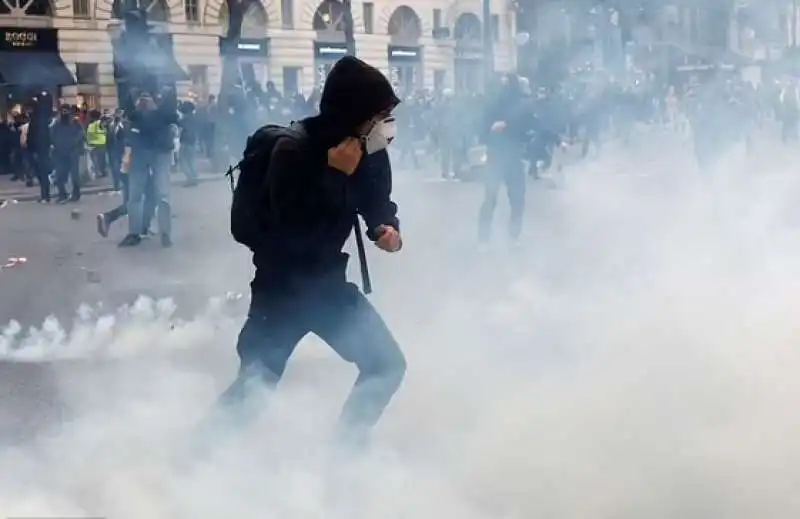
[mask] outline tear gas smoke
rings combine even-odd
[[[407,353],[410,367],[407,381],[379,427],[372,451],[357,458],[330,451],[328,434],[355,371],[314,341],[304,341],[281,388],[255,423],[241,431],[221,433],[215,451],[196,458],[189,447],[195,425],[236,370],[234,343],[241,315],[229,316],[218,302],[189,321],[176,322],[171,303],[145,300],[106,317],[85,306],[69,330],[50,319],[38,330],[25,331],[12,323],[0,337],[5,376],[45,368],[55,382],[44,394],[64,404],[42,435],[0,450],[0,507],[7,516],[101,515],[116,519],[194,517],[358,518],[393,517],[525,518],[536,517],[631,519],[797,517],[800,511],[793,484],[800,476],[800,421],[792,411],[800,396],[797,309],[800,305],[796,194],[800,181],[777,161],[754,168],[739,162],[701,180],[663,148],[645,177],[637,176],[640,160],[610,152],[570,173],[563,190],[533,191],[526,251],[513,257],[498,243],[496,253],[478,257],[468,248],[475,206],[466,193],[437,195],[437,203],[414,202],[428,186],[406,187],[399,200],[405,218],[406,251],[398,258],[374,260],[378,302]],[[448,212],[448,196],[457,198],[460,212]],[[219,248],[235,246],[219,233]]]

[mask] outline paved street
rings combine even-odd
[[[226,251],[215,251],[215,245],[224,243],[224,233],[228,220],[225,204],[229,201],[230,195],[225,182],[213,182],[194,188],[174,187],[176,248],[164,251],[154,239],[136,250],[119,249],[116,245],[126,232],[127,220],[118,221],[107,240],[96,233],[95,215],[120,203],[121,196],[109,193],[87,196],[78,204],[44,206],[31,202],[9,205],[0,210],[0,227],[3,239],[0,243],[1,258],[25,257],[26,263],[0,271],[0,285],[3,294],[14,294],[3,298],[0,309],[1,320],[16,318],[30,324],[39,322],[51,312],[63,317],[72,314],[82,302],[104,302],[112,307],[131,300],[140,293],[156,297],[185,294],[189,289],[185,284],[188,280],[206,279],[209,293],[215,290],[222,293],[234,287],[240,279],[231,279],[225,287],[216,283],[221,279],[220,270],[247,275],[246,271],[229,269],[229,263],[219,259],[232,251],[243,252],[232,246]],[[247,258],[241,255],[240,261],[246,264]]]
[[[16,180],[12,181],[10,175],[0,175],[0,204],[7,203],[12,203],[15,201],[34,201],[40,199],[40,191],[38,185],[28,187],[25,182],[20,180]],[[112,187],[112,182],[110,177],[107,177],[88,180],[82,187],[83,194],[93,194],[110,190]],[[214,173],[209,161],[204,159],[199,159],[197,164],[199,177],[200,182],[216,179],[220,177],[222,173]],[[185,175],[179,172],[172,172],[172,182],[176,185],[182,184],[186,179]],[[55,195],[55,189],[50,194]]]

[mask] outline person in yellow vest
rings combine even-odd
[[[99,110],[94,109],[89,112],[89,122],[86,129],[86,140],[93,169],[95,178],[106,177],[108,174],[106,156],[106,147],[108,138],[106,125],[101,120],[101,114]]]

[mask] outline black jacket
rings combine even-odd
[[[396,205],[391,199],[391,170],[388,153],[384,151],[365,157],[355,173],[350,176],[327,166],[327,148],[312,139],[306,143],[290,138],[283,138],[276,143],[271,157],[264,190],[268,195],[266,220],[258,244],[254,249],[253,261],[256,268],[256,275],[252,285],[254,290],[284,288],[343,281],[349,256],[341,250],[353,230],[356,217],[361,214],[366,224],[368,237],[374,241],[378,237],[375,232],[380,225],[390,225],[399,230]]]
[[[348,255],[341,251],[352,232],[359,214],[365,220],[368,238],[375,240],[378,226],[388,225],[399,229],[396,204],[390,198],[392,189],[390,160],[386,150],[364,157],[356,171],[350,176],[327,166],[327,151],[349,136],[356,136],[357,125],[399,103],[391,86],[381,72],[354,58],[343,58],[334,67],[328,77],[322,97],[320,115],[301,121],[305,138],[281,137],[274,145],[262,189],[265,198],[258,243],[253,249],[256,274],[252,284],[253,290],[291,289],[344,282]]]
[[[171,152],[174,147],[172,125],[178,123],[178,115],[176,109],[166,104],[154,110],[137,110],[130,114],[130,131],[126,145],[135,149],[159,152]]]
[[[64,157],[77,156],[83,151],[84,135],[82,126],[70,116],[65,120],[61,119],[54,124],[51,129],[53,151],[53,155],[59,157]]]

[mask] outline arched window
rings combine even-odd
[[[165,0],[135,0],[129,3],[131,7],[144,9],[147,14],[147,22],[170,22],[170,16],[169,7]],[[124,0],[114,0],[112,7],[112,18],[118,19],[122,19],[123,12],[128,8],[128,1]]]
[[[463,13],[457,18],[454,29],[454,37],[457,42],[472,44],[480,43],[482,40],[482,25],[478,16],[473,13]]]
[[[266,35],[268,28],[268,17],[264,8],[258,0],[252,0],[248,2],[243,18],[241,36],[247,38],[262,38]],[[228,34],[230,14],[228,1],[223,1],[220,8],[219,15],[219,23],[223,30],[223,36]]]
[[[0,0],[0,14],[5,15],[10,15],[19,17],[28,16],[42,16],[53,17],[53,7],[49,0]]]
[[[417,45],[419,39],[422,35],[422,24],[420,19],[414,10],[407,6],[399,6],[392,14],[388,23],[388,32],[393,44],[406,45]]]
[[[336,0],[324,0],[317,8],[313,20],[313,30],[320,32],[344,32],[344,18],[345,10],[343,4]]]

